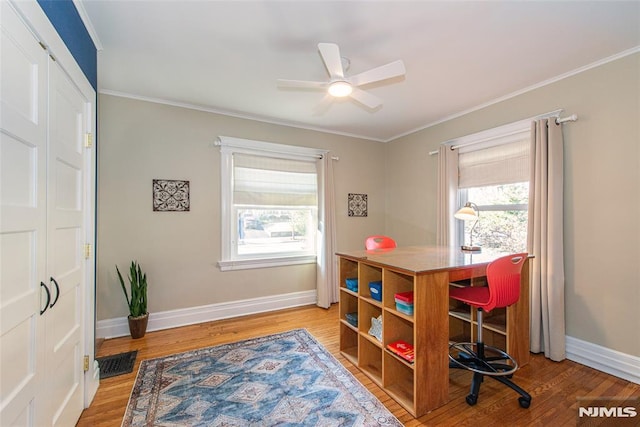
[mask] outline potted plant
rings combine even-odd
[[[146,273],[143,273],[140,266],[136,261],[132,261],[128,278],[130,286],[130,298],[123,278],[116,264],[117,274],[129,308],[129,313],[128,320],[131,337],[135,339],[145,336],[148,321],[147,300],[147,280]]]

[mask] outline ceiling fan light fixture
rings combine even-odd
[[[327,95],[322,100],[330,100],[334,98],[344,98],[349,97],[356,102],[371,110],[376,110],[382,105],[383,101],[359,87],[365,85],[386,80],[405,75],[406,70],[402,61],[398,60],[360,73],[350,77],[345,76],[345,71],[349,69],[350,59],[340,56],[340,50],[337,44],[331,43],[318,43],[318,50],[329,76],[329,81],[286,80],[278,79],[278,86],[297,88],[322,89],[327,91]]]
[[[345,97],[351,94],[353,88],[351,84],[346,81],[339,80],[331,83],[328,88],[328,93],[335,97]]]

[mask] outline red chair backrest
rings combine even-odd
[[[387,236],[379,235],[374,235],[367,238],[365,242],[365,246],[366,250],[380,249],[393,248],[397,247],[395,240]]]
[[[486,273],[490,296],[489,301],[484,310],[489,311],[496,307],[507,307],[517,302],[520,296],[521,271],[524,263],[528,257],[528,253],[520,253],[502,257],[495,260],[487,266]]]

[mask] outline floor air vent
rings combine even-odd
[[[135,362],[137,354],[137,350],[133,351],[109,356],[102,357],[95,359],[98,361],[100,369],[100,379],[103,379],[132,372]]]

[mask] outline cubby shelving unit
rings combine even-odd
[[[408,315],[396,310],[394,295],[401,292],[413,291],[415,308],[428,296],[416,290],[417,277],[401,271],[369,264],[362,261],[340,258],[340,318],[341,326],[340,349],[342,354],[414,416],[418,416],[445,403],[447,398],[447,390],[433,393],[423,386],[427,376],[426,367],[438,358],[426,350],[429,339],[429,328],[416,328],[416,321],[420,314]],[[410,363],[386,349],[386,345],[400,339],[415,345],[416,357],[414,363]],[[371,319],[382,315],[382,342],[370,334]],[[373,300],[370,295],[369,282],[382,280],[382,301]],[[358,278],[358,292],[353,292],[346,287],[346,278]],[[358,327],[354,326],[347,321],[346,314],[353,313],[357,306]],[[440,366],[438,370],[434,370],[433,379],[442,383],[442,371],[449,366]],[[447,343],[446,336],[441,340],[441,346]]]
[[[449,399],[449,369],[448,348],[450,342],[473,341],[475,337],[476,319],[475,310],[449,298],[449,286],[486,286],[485,272],[488,261],[478,257],[474,259],[447,248],[422,247],[396,248],[391,252],[356,251],[339,254],[340,353],[416,418],[447,403]],[[506,309],[496,309],[486,315],[484,325],[484,338],[486,343],[508,351],[522,366],[529,361],[528,260],[523,271],[521,301]],[[414,345],[414,360],[411,364],[388,350],[387,345],[399,339]],[[395,293],[414,292],[414,313],[409,315],[396,310]],[[382,317],[382,341],[370,334],[371,318]],[[369,287],[370,281],[382,281],[382,301],[371,298]],[[347,279],[358,279],[358,290],[354,291],[347,288]],[[357,313],[357,326],[347,321],[347,314]]]

